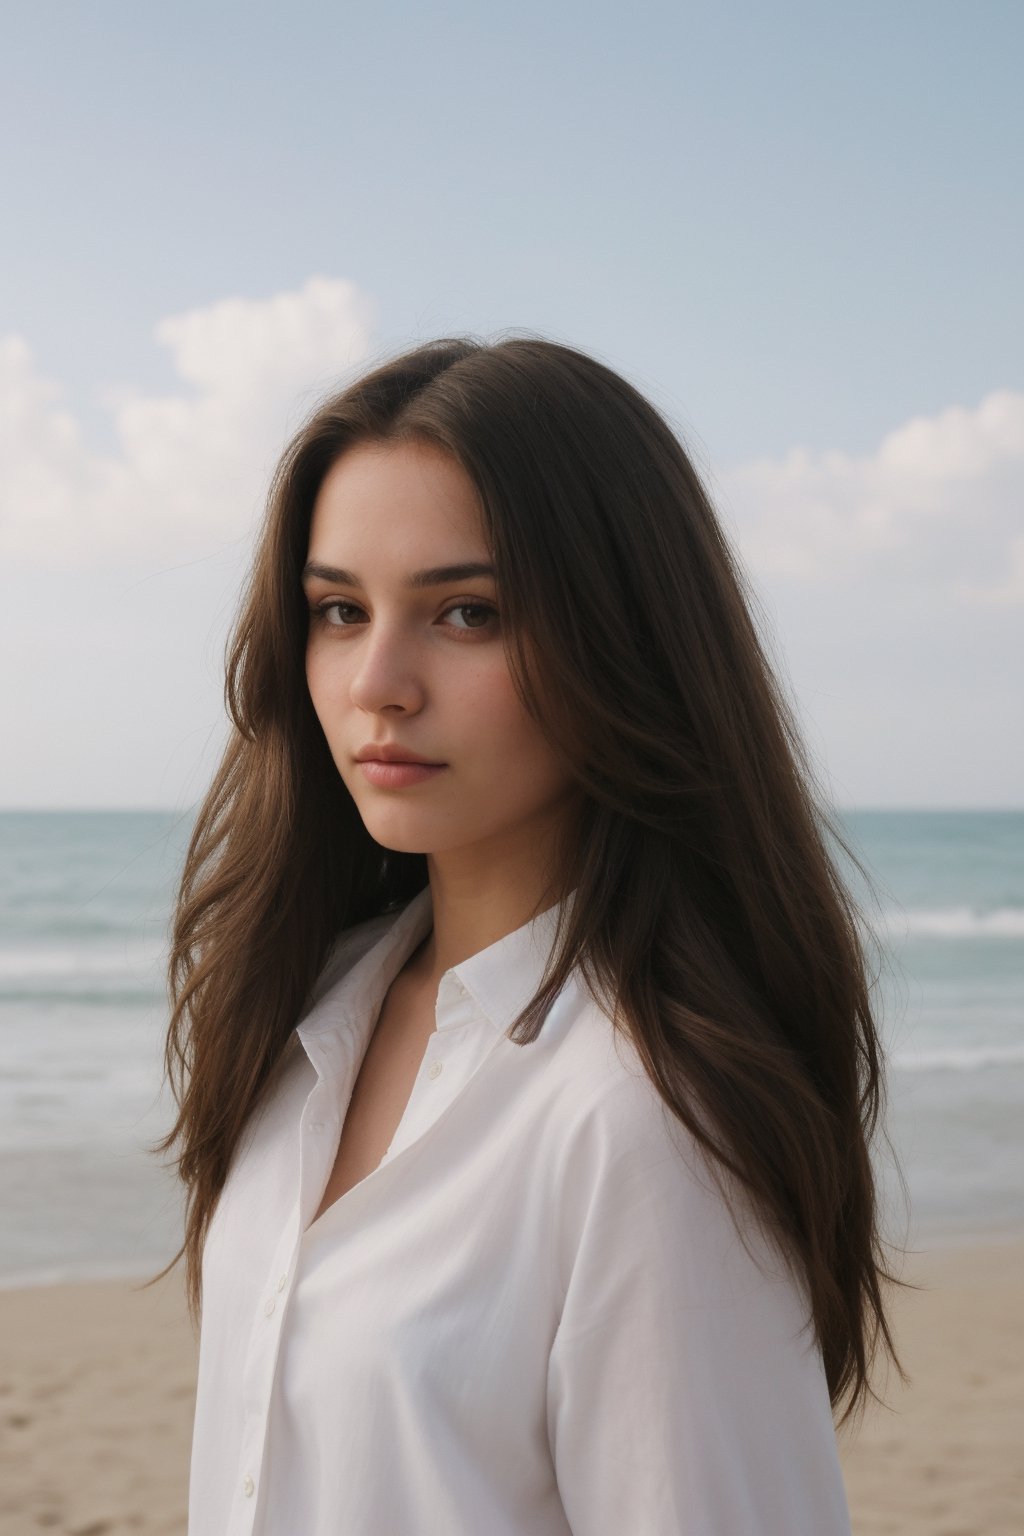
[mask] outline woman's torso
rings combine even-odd
[[[548,914],[444,974],[409,1096],[365,1090],[365,1126],[342,1157],[343,1130],[388,988],[423,934],[429,913],[421,894],[396,917],[376,919],[353,934],[338,976],[296,1030],[285,1070],[239,1146],[204,1248],[202,1337],[191,1477],[189,1536],[336,1536],[343,1531],[429,1536],[485,1531],[492,1536],[620,1536],[624,1528],[671,1536],[723,1529],[731,1536],[849,1535],[821,1356],[801,1338],[805,1299],[785,1273],[757,1267],[630,1047],[573,976],[550,1009],[536,1041],[518,1047],[504,1033],[539,984],[551,932]],[[340,1158],[336,1199],[325,1198]],[[397,1022],[393,1037],[417,1053]]]

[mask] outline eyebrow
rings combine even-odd
[[[409,588],[419,589],[448,584],[478,577],[496,577],[494,567],[484,562],[464,562],[464,563],[423,569],[409,574],[406,583]],[[362,587],[361,580],[354,572],[311,561],[305,565],[302,574],[302,581],[314,578],[341,585]]]

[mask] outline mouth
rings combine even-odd
[[[423,782],[446,770],[447,764],[435,764],[416,761],[387,761],[371,758],[360,760],[360,767],[368,781],[380,788],[395,789]]]
[[[369,744],[355,755],[356,762],[366,762],[370,761],[434,767],[448,766],[443,762],[424,759],[413,753],[409,758],[401,757],[397,744],[382,743],[379,749],[373,744]]]

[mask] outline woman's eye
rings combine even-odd
[[[448,627],[464,630],[486,629],[492,620],[497,620],[497,611],[492,605],[483,603],[458,603],[444,610],[441,619],[457,612],[466,618],[466,622]],[[334,628],[351,627],[360,622],[360,618],[350,619],[345,615],[361,615],[364,611],[352,602],[334,600],[314,606],[312,611],[314,617]]]
[[[491,618],[497,618],[497,611],[489,605],[483,604],[458,604],[447,610],[445,614],[459,612],[463,614],[483,615],[482,622],[471,622],[468,627],[473,629],[485,627]]]
[[[345,623],[344,619],[331,619],[327,616],[333,612],[353,609],[357,605],[335,601],[316,606],[313,611],[314,615],[322,619],[333,627],[342,627]]]

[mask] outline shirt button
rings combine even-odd
[[[277,1286],[278,1293],[279,1292],[283,1291],[287,1282],[287,1274],[282,1274],[279,1279]]]
[[[436,1062],[430,1067],[428,1075],[432,1079],[436,1079],[440,1074],[443,1068],[443,1064],[440,1062]]]
[[[323,1130],[323,1122],[318,1120],[310,1122],[310,1129],[317,1132]]]
[[[252,1478],[250,1475],[246,1475],[243,1484],[243,1490],[246,1497],[248,1497],[252,1495],[254,1491],[254,1483]]]
[[[265,1314],[269,1317],[274,1312],[276,1303],[272,1296],[265,1304]]]

